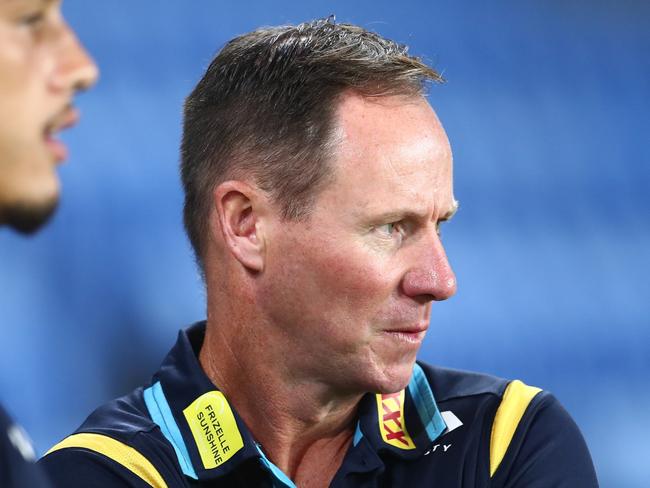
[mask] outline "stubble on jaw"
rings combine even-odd
[[[57,195],[39,203],[19,201],[8,205],[0,211],[0,224],[6,224],[22,234],[32,234],[46,223],[55,211],[58,206],[59,199]]]

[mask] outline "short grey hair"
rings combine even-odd
[[[181,159],[181,174],[185,193],[184,224],[201,270],[213,191],[220,182],[241,176],[249,176],[279,203],[286,219],[302,219],[308,215],[314,199],[331,178],[330,158],[337,102],[343,92],[351,90],[368,97],[396,95],[414,96],[423,95],[427,81],[442,82],[441,75],[418,58],[408,54],[408,48],[358,26],[336,22],[332,17],[296,25],[263,28],[235,38],[226,44],[209,66],[205,74],[185,102]]]

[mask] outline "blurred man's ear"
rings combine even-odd
[[[211,222],[211,232],[216,233],[213,238],[223,241],[225,249],[231,253],[244,267],[253,272],[261,272],[264,267],[264,238],[260,218],[259,205],[263,204],[264,199],[260,198],[259,191],[244,182],[232,180],[221,183],[213,192],[215,210],[212,217],[217,221]]]

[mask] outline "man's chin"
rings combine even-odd
[[[407,387],[411,379],[413,368],[413,363],[402,365],[384,371],[380,381],[379,381],[375,388],[375,393],[388,394],[399,392]]]
[[[22,202],[16,203],[4,209],[3,214],[4,223],[21,233],[26,234],[30,234],[36,231],[46,223],[55,211],[58,205],[58,197],[54,197],[48,200],[36,203],[34,202]]]

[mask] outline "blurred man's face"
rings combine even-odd
[[[26,232],[36,229],[51,214],[58,200],[59,183],[55,167],[67,157],[66,147],[56,138],[59,131],[76,123],[78,116],[71,104],[75,92],[92,84],[98,75],[96,67],[62,17],[59,0],[0,0],[0,224],[7,224]]]
[[[270,227],[265,269],[260,278],[261,290],[256,298],[264,312],[278,328],[292,351],[290,369],[296,377],[303,375],[311,381],[324,383],[347,392],[393,392],[404,388],[409,381],[415,359],[429,324],[432,301],[444,300],[455,294],[456,282],[438,234],[439,224],[451,217],[456,208],[452,185],[452,157],[447,137],[431,106],[422,98],[381,97],[370,99],[350,94],[340,102],[338,113],[341,142],[333,158],[334,180],[319,194],[307,222],[291,222],[278,217]]]

